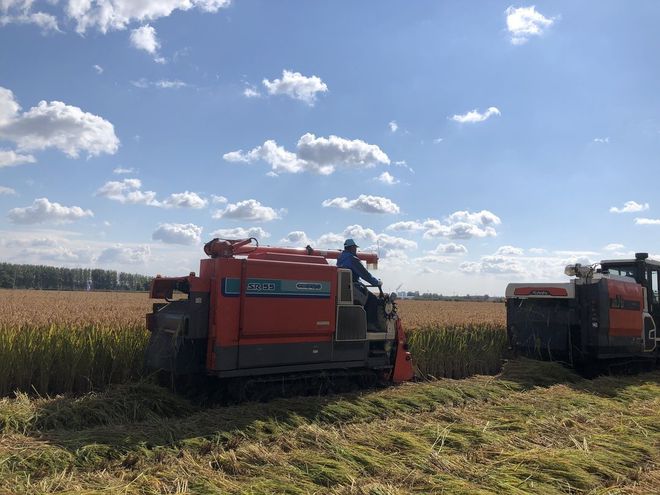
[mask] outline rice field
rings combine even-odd
[[[149,335],[145,327],[145,314],[151,310],[152,302],[146,293],[33,291],[25,290],[0,290],[0,297],[4,304],[0,308],[0,396],[19,390],[33,394],[81,393],[103,389],[111,384],[125,383],[141,378],[144,374],[142,359]],[[494,303],[429,301],[398,301],[399,313],[408,332],[411,351],[419,376],[460,378],[478,373],[495,373],[500,369],[506,346],[503,324],[503,305]]]
[[[660,481],[660,372],[636,376],[585,380],[556,364],[519,360],[506,362],[500,374],[506,346],[502,304],[401,301],[398,310],[408,331],[410,347],[420,374],[435,379],[378,390],[211,407],[200,406],[157,386],[142,374],[142,355],[148,336],[143,319],[151,304],[146,294],[1,291],[0,322],[0,421],[0,494],[111,493],[136,494],[270,494],[397,495],[417,493],[478,494],[613,494],[644,495],[657,492]]]

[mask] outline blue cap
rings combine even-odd
[[[348,238],[350,239],[346,239],[344,243],[344,248],[353,247],[353,246],[358,247],[359,247],[352,238]]]

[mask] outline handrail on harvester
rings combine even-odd
[[[235,255],[242,255],[268,253],[319,256],[328,259],[337,259],[342,251],[340,250],[323,250],[315,249],[310,246],[303,248],[275,247],[267,246],[251,245],[254,238],[235,240],[228,240],[215,238],[204,245],[204,252],[211,257],[231,257]],[[375,253],[358,253],[357,258],[377,268],[378,260],[378,255]]]

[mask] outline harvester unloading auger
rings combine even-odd
[[[259,247],[254,238],[240,240],[212,240],[203,247],[209,258],[200,260],[200,273],[181,277],[156,277],[151,284],[150,297],[168,301],[154,304],[153,312],[147,315],[147,326],[151,333],[146,359],[147,367],[177,376],[206,375],[229,379],[242,377],[271,378],[313,373],[369,375],[383,381],[398,383],[413,379],[413,367],[404,332],[396,311],[395,298],[381,292],[378,299],[378,320],[369,323],[364,308],[354,300],[352,270],[337,268],[326,260],[338,258],[340,251],[268,247]],[[377,254],[361,253],[357,256],[368,264],[377,266]],[[188,294],[186,299],[172,300],[174,290]]]

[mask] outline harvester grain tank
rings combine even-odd
[[[576,277],[565,283],[512,283],[507,286],[507,331],[511,347],[523,355],[539,359],[563,361],[587,370],[599,364],[630,362],[650,364],[657,361],[660,354],[660,339],[657,333],[656,322],[660,317],[660,262],[649,259],[647,253],[636,253],[635,259],[605,260],[594,266],[568,265],[565,270],[566,275]]]
[[[354,302],[352,272],[329,263],[327,259],[336,259],[341,251],[268,247],[255,246],[254,239],[232,240],[213,239],[203,247],[208,258],[201,260],[199,277],[193,273],[183,277],[156,277],[151,284],[151,297],[167,301],[154,304],[153,312],[147,315],[147,326],[151,333],[146,359],[149,368],[177,375],[205,374],[222,378],[279,376],[321,372],[326,375],[338,372],[369,373],[394,383],[409,380],[413,377],[412,361],[393,297],[381,293],[378,299],[378,321],[368,323],[364,308]],[[377,254],[361,253],[357,256],[368,264],[377,265]],[[187,298],[172,300],[174,291],[184,292]]]

